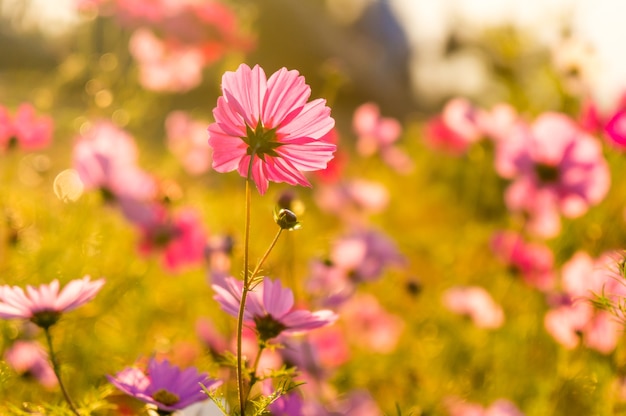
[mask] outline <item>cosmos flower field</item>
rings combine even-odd
[[[550,74],[545,94],[534,97],[525,90],[527,78],[513,72],[526,52],[523,42],[514,43],[516,55],[495,56],[509,70],[501,81],[506,94],[442,97],[439,104],[392,115],[381,102],[346,91],[349,77],[339,65],[320,83],[334,61],[300,67],[262,57],[254,7],[242,1],[98,1],[76,1],[82,21],[63,48],[54,49],[54,65],[0,68],[0,328],[0,415],[116,415],[435,416],[605,415],[626,414],[626,260],[626,189],[621,185],[626,147],[626,98],[603,105],[585,87],[583,61],[554,59],[547,52],[528,72]]]

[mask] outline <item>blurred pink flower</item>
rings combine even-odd
[[[374,103],[364,103],[355,110],[353,118],[353,129],[357,136],[357,152],[362,156],[371,156],[390,146],[397,141],[402,133],[402,127],[398,120],[387,117],[381,117],[379,107]]]
[[[622,149],[626,149],[626,109],[621,109],[612,115],[606,124],[604,128],[604,132],[608,137],[611,144],[618,148]]]
[[[462,98],[456,98],[449,101],[444,107],[442,114],[432,119],[427,123],[425,133],[424,132],[426,142],[429,146],[435,149],[444,151],[454,155],[459,155],[465,152],[470,145],[481,138],[482,133],[478,125],[479,116],[478,118],[479,111],[468,101]]]
[[[337,315],[329,310],[320,310],[315,312],[299,309],[294,309],[294,298],[293,293],[290,289],[282,287],[279,280],[273,281],[265,276],[262,282],[249,294],[244,313],[244,323],[254,325],[262,340],[272,339],[281,334],[289,335],[305,332],[332,324],[336,321]],[[211,285],[216,293],[215,297],[222,309],[233,316],[237,317],[243,288],[243,282],[233,278],[227,278],[223,286],[217,285]]]
[[[171,364],[166,360],[159,362],[154,359],[150,359],[147,369],[143,371],[135,367],[129,367],[121,371],[115,376],[107,376],[110,382],[125,394],[155,406],[160,410],[166,412],[173,412],[184,408],[194,403],[206,400],[207,396],[200,387],[200,383],[211,391],[222,384],[221,380],[212,380],[207,374],[198,372],[196,368],[190,367],[184,370]]]
[[[84,278],[70,281],[59,293],[59,281],[55,279],[49,284],[42,284],[38,288],[28,285],[25,292],[21,287],[5,285],[0,286],[0,318],[7,319],[18,318],[30,320],[37,325],[43,328],[47,328],[57,322],[63,312],[70,311],[92,300],[105,283],[104,278],[91,282],[89,275]]]
[[[243,63],[235,72],[225,72],[222,81],[223,95],[217,99],[217,107],[212,111],[216,122],[209,126],[209,143],[213,149],[213,168],[219,172],[238,171],[241,176],[247,177],[251,166],[250,176],[262,195],[267,191],[269,181],[284,182],[294,185],[311,186],[302,172],[325,169],[337,146],[321,140],[334,126],[334,121],[330,116],[330,109],[325,106],[325,100],[319,99],[307,103],[311,91],[297,71],[283,68],[267,79],[263,69],[257,65],[252,69]]]
[[[157,38],[149,29],[141,28],[135,31],[131,37],[129,45],[131,54],[137,60],[139,67],[139,82],[146,89],[163,92],[185,92],[198,86],[202,81],[202,72],[204,65],[202,53],[197,47],[177,45]]]
[[[122,25],[134,29],[138,27],[144,27],[158,33],[182,46],[190,46],[202,51],[203,63],[207,65],[222,57],[226,53],[230,51],[248,51],[253,45],[252,39],[243,33],[235,12],[225,4],[218,1],[172,0],[100,0],[96,6],[103,14],[114,15]]]
[[[206,128],[205,123],[193,120],[186,112],[180,111],[174,111],[169,114],[165,121],[165,125],[167,137],[167,146],[171,153],[178,158],[187,172],[193,175],[198,175],[208,171],[212,162],[212,151],[206,140]]]
[[[53,121],[51,117],[47,116],[37,117],[33,106],[28,103],[22,103],[18,108],[13,118],[5,107],[0,106],[0,151],[5,151],[14,146],[27,151],[37,150],[45,148],[49,146],[52,140]]]
[[[607,194],[610,184],[610,175],[607,163],[603,158],[601,146],[594,138],[581,130],[566,115],[557,113],[544,113],[530,126],[518,124],[509,139],[498,142],[496,150],[496,170],[503,177],[514,181],[506,190],[505,201],[511,211],[529,214],[528,230],[534,234],[543,237],[554,237],[560,229],[559,212],[570,218],[579,217],[585,213],[590,206],[598,204]]]
[[[340,305],[354,294],[358,284],[373,281],[381,277],[388,267],[403,267],[406,263],[406,258],[400,253],[395,244],[390,238],[375,230],[360,230],[340,238],[334,242],[329,258],[325,260],[315,260],[311,262],[309,276],[306,283],[307,290],[323,305],[331,307]]]
[[[501,327],[504,322],[505,317],[502,308],[497,304],[493,300],[487,291],[480,287],[472,286],[470,287],[456,287],[446,290],[443,295],[443,304],[450,310],[455,313],[469,316],[476,327],[492,329]]]
[[[54,387],[59,383],[48,360],[48,355],[38,343],[30,341],[17,341],[4,353],[4,359],[8,365],[14,369],[18,373],[22,375],[34,377],[40,384],[49,389]]]
[[[329,377],[335,369],[347,362],[350,356],[349,348],[345,340],[344,332],[335,326],[331,326],[318,329],[309,333],[303,337],[297,337],[280,340],[283,346],[280,350],[280,354],[287,365],[296,367],[300,373],[305,372],[309,374],[312,378],[319,380]]]
[[[335,183],[317,187],[314,196],[316,204],[325,212],[336,215],[348,223],[357,223],[363,220],[362,217],[372,214],[379,213],[385,210],[389,203],[389,192],[383,184],[362,179],[353,179],[349,180],[339,181]]]
[[[330,257],[332,264],[342,269],[348,273],[352,282],[356,283],[376,280],[383,274],[386,268],[394,266],[401,267],[405,265],[406,261],[405,257],[400,253],[394,241],[389,237],[378,231],[370,229],[357,231],[340,238],[334,242]]]
[[[593,134],[602,134],[611,146],[619,150],[626,150],[626,92],[619,99],[612,107],[609,111],[602,111],[593,99],[588,99],[583,102],[578,121],[580,126],[587,131]]]
[[[231,276],[231,259],[233,247],[233,239],[229,236],[212,235],[209,239],[205,254],[207,259],[208,265],[207,275],[209,283],[220,284],[227,277]]]
[[[552,289],[555,285],[556,277],[554,270],[554,260],[552,251],[545,245],[537,243],[526,243],[520,234],[508,231],[501,231],[494,233],[491,242],[491,248],[495,255],[503,262],[513,267],[514,271],[518,272],[526,283],[540,290],[545,291]]]
[[[456,399],[448,399],[446,405],[450,416],[524,416],[524,414],[510,401],[506,399],[499,399],[494,402],[487,408],[475,403],[470,403]]]
[[[596,350],[604,354],[608,354],[614,350],[622,331],[622,327],[615,317],[604,311],[595,310],[590,301],[594,294],[602,294],[613,301],[626,296],[626,288],[618,278],[618,256],[614,253],[607,253],[594,260],[587,254],[583,252],[577,252],[562,268],[562,287],[565,297],[563,301],[545,314],[544,323],[547,330],[557,342],[569,349],[575,348],[582,341],[585,346]]]
[[[340,313],[342,320],[349,329],[346,333],[349,339],[361,348],[365,348],[378,353],[389,353],[395,350],[405,325],[403,320],[399,317],[389,313],[381,306],[376,297],[368,294],[360,294],[353,297],[341,306]]]
[[[189,208],[182,209],[174,213],[170,213],[165,206],[157,204],[150,204],[153,215],[144,216],[142,222],[138,223],[142,236],[139,246],[140,253],[146,255],[156,251],[161,253],[163,265],[167,270],[175,272],[180,270],[184,267],[194,266],[204,261],[208,237],[200,217],[193,209]]]
[[[86,190],[101,190],[106,197],[115,199],[124,198],[143,200],[151,200],[156,196],[157,188],[155,179],[137,166],[138,151],[133,138],[126,132],[107,121],[98,121],[86,133],[76,138],[72,154],[73,164]]]
[[[477,119],[478,128],[480,129],[483,135],[497,142],[498,141],[506,140],[511,134],[515,126],[519,121],[519,116],[514,107],[506,103],[496,104],[490,111],[483,111],[478,114]]]
[[[335,307],[346,301],[350,297],[354,294],[356,287],[354,283],[350,280],[349,271],[335,265],[329,260],[324,261],[319,259],[315,259],[310,263],[309,270],[309,276],[305,283],[307,291],[318,302],[327,307]]]
[[[228,342],[224,336],[218,332],[211,320],[206,318],[199,318],[196,322],[195,328],[198,338],[202,341],[203,345],[207,347],[211,353],[211,354],[215,356],[223,354],[227,349]]]

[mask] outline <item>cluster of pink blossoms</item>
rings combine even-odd
[[[199,215],[191,208],[173,210],[161,200],[161,186],[155,177],[141,168],[138,164],[139,153],[133,137],[128,133],[107,121],[99,121],[76,139],[73,151],[73,164],[86,190],[99,191],[103,196],[104,200],[118,206],[125,217],[136,227],[140,235],[139,252],[145,255],[155,252],[161,253],[164,267],[169,270],[176,271],[184,267],[199,264],[204,260],[204,252],[207,242],[207,234],[203,226]]]
[[[365,103],[356,109],[353,116],[353,129],[357,136],[357,151],[361,156],[368,157],[378,153],[383,161],[397,172],[407,174],[414,170],[413,162],[407,154],[394,145],[399,139],[402,133],[402,126],[398,120],[388,117],[381,117],[379,107],[373,103]]]
[[[139,66],[139,82],[146,89],[165,92],[185,92],[198,86],[202,81],[202,70],[232,51],[246,51],[252,48],[253,42],[251,38],[243,33],[236,15],[232,9],[220,1],[210,1],[200,2],[192,0],[171,1],[165,0],[81,0],[77,6],[84,10],[96,10],[101,16],[113,16],[119,24],[133,30],[129,46],[131,54],[136,60]]]
[[[561,230],[560,216],[576,218],[584,214],[589,208],[601,202],[607,194],[610,186],[610,174],[602,153],[601,143],[565,114],[548,112],[541,115],[532,123],[525,122],[509,105],[498,105],[489,112],[472,106],[467,100],[456,99],[449,102],[444,109],[442,115],[431,122],[427,130],[426,139],[435,147],[447,149],[456,154],[464,153],[471,144],[483,138],[490,138],[495,146],[495,170],[502,177],[511,181],[505,193],[505,203],[511,212],[525,218],[527,232],[542,238],[555,237]]]

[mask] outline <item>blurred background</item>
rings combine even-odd
[[[453,415],[450,398],[486,407],[505,397],[529,415],[626,415],[626,358],[622,327],[602,352],[583,346],[582,329],[560,322],[575,346],[565,345],[545,328],[544,316],[569,301],[557,280],[563,266],[581,249],[593,256],[624,247],[626,189],[616,185],[581,218],[563,218],[559,234],[545,238],[527,233],[525,213],[506,208],[505,193],[513,179],[494,170],[500,143],[486,131],[477,131],[475,115],[504,102],[512,108],[511,124],[533,120],[545,112],[563,112],[580,128],[584,103],[593,102],[608,115],[588,129],[597,141],[598,162],[617,185],[622,176],[626,132],[609,142],[606,120],[626,114],[621,100],[626,89],[625,1],[615,0],[157,0],[0,0],[0,108],[13,115],[21,103],[32,103],[36,116],[17,121],[35,125],[46,116],[53,141],[37,149],[0,147],[0,282],[21,285],[90,275],[107,277],[107,284],[94,303],[64,321],[56,341],[64,352],[73,391],[106,416],[120,395],[103,378],[151,354],[219,371],[196,322],[205,317],[226,340],[233,332],[233,320],[218,309],[210,287],[215,252],[223,255],[220,273],[240,273],[243,180],[236,174],[211,172],[206,130],[220,92],[222,74],[244,64],[260,64],[268,75],[283,67],[299,70],[311,87],[313,98],[325,97],[336,121],[337,163],[325,179],[311,176],[314,188],[295,188],[307,209],[303,230],[288,236],[267,265],[270,273],[287,276],[299,300],[322,303],[305,285],[317,267],[328,267],[335,248],[344,240],[364,238],[379,251],[381,275],[358,286],[358,297],[370,306],[356,304],[327,339],[347,339],[345,351],[324,367],[324,393],[333,406],[351,391],[367,391],[379,406],[371,414],[396,414],[397,407],[417,415]],[[181,272],[163,264],[158,239],[128,220],[106,187],[83,188],[72,149],[102,118],[111,124],[110,135],[136,138],[141,167],[154,179],[155,200],[173,222],[181,206],[199,212],[192,229],[208,228],[203,251]],[[254,194],[256,233],[251,252],[262,253],[275,227],[270,212],[291,187],[273,183],[264,198]],[[0,368],[0,393],[18,407],[29,401],[60,403],[58,391],[37,390],[5,366]],[[447,305],[442,296],[449,288],[480,285],[478,307],[496,310],[486,329]],[[376,138],[378,149],[358,148],[363,138],[355,126],[355,110],[366,102],[378,121],[394,127],[392,137]],[[528,237],[530,255],[511,265],[512,253],[494,253],[493,236],[503,229]],[[20,339],[38,340],[41,335],[2,321],[3,351]],[[552,278],[555,287],[538,289],[522,278],[536,269]],[[442,107],[460,95],[476,106],[462,104],[442,128]],[[427,144],[429,126],[444,132]],[[370,339],[359,338],[361,329]]]
[[[544,88],[549,82],[533,76],[547,60],[558,60],[571,75],[573,65],[584,76],[589,90],[606,105],[616,99],[616,92],[624,83],[626,64],[621,52],[623,31],[620,19],[626,11],[626,6],[618,0],[534,0],[521,3],[511,0],[446,0],[435,2],[424,0],[270,0],[261,2],[232,0],[243,18],[242,25],[254,30],[255,46],[248,49],[246,62],[262,64],[269,72],[281,66],[299,69],[320,92],[323,87],[336,93],[340,104],[351,105],[369,100],[378,102],[386,113],[400,117],[418,111],[433,111],[447,98],[459,94],[476,98],[487,104],[507,99],[512,92],[506,82],[514,75],[525,75],[531,85],[523,85],[532,100],[551,98]],[[36,99],[40,107],[52,106],[45,94],[53,87],[50,78],[58,70],[68,79],[82,74],[77,65],[90,67],[89,62],[76,63],[76,54],[87,53],[87,59],[109,52],[123,50],[120,40],[124,35],[111,24],[92,24],[95,19],[107,16],[97,9],[98,1],[70,0],[2,0],[0,4],[2,56],[0,62],[3,77],[0,98],[5,102],[17,97],[8,88],[15,73],[37,72],[46,75],[30,86],[21,99]],[[134,23],[118,21],[118,25],[132,32]],[[132,67],[126,67],[125,75],[132,76]]]

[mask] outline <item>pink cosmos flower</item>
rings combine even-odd
[[[202,72],[204,65],[202,53],[198,48],[190,46],[182,46],[166,42],[159,39],[148,29],[142,28],[135,31],[130,40],[129,46],[131,54],[137,61],[139,65],[139,82],[144,88],[155,91],[168,92],[185,92],[198,86],[202,81]]]
[[[24,150],[30,151],[37,150],[48,147],[52,140],[53,121],[51,117],[47,116],[37,117],[33,106],[28,103],[23,103],[18,108],[13,118],[11,117],[7,109],[0,106],[0,150],[6,150],[14,145]]]
[[[207,243],[207,233],[198,214],[192,209],[182,209],[172,214],[161,204],[148,204],[147,208],[152,213],[139,217],[137,224],[141,231],[142,237],[139,243],[139,250],[141,254],[146,255],[156,251],[161,253],[163,265],[168,271],[177,271],[186,266],[192,266],[202,262],[205,257],[205,250]]]
[[[98,121],[87,132],[76,139],[73,151],[73,164],[86,190],[101,190],[106,198],[126,198],[140,200],[151,200],[156,196],[157,188],[154,178],[137,167],[138,151],[133,137],[108,121]]]
[[[58,383],[56,376],[48,360],[47,354],[44,350],[38,343],[30,341],[17,341],[4,353],[4,359],[8,365],[14,369],[18,373],[25,376],[32,376],[42,385],[47,388],[54,388]]]
[[[281,340],[282,347],[280,352],[284,362],[289,366],[296,367],[300,373],[305,372],[313,378],[321,381],[331,375],[334,370],[338,368],[348,360],[350,355],[349,348],[345,340],[344,332],[338,328],[333,326],[319,329],[311,332],[304,337],[292,338]]]
[[[387,267],[398,266],[404,266],[406,262],[405,258],[398,249],[394,241],[382,233],[375,230],[361,230],[348,235],[335,241],[330,257],[331,263],[348,272],[352,281],[356,283],[361,282],[373,281],[379,278]]]
[[[374,230],[361,230],[340,238],[334,242],[329,258],[325,260],[315,260],[311,263],[309,277],[306,283],[307,290],[327,306],[337,306],[344,302],[354,294],[358,284],[373,281],[381,277],[386,270],[391,267],[403,267],[406,263],[406,259],[399,251],[393,241],[386,236]]]
[[[602,134],[610,145],[614,148],[620,150],[626,149],[626,94],[623,94],[617,102],[611,107],[609,111],[601,110],[593,99],[589,98],[583,102],[578,120],[579,126],[592,134]]]
[[[391,145],[398,140],[402,132],[402,126],[396,119],[385,117],[381,117],[379,109],[377,105],[373,103],[364,103],[355,110],[353,118],[353,129],[357,135],[357,151],[362,156],[371,156]]]
[[[450,310],[455,313],[469,316],[477,327],[491,329],[501,327],[504,321],[504,314],[502,308],[497,304],[493,300],[487,291],[482,287],[455,287],[447,290],[443,296],[443,304]]]
[[[252,69],[243,63],[235,72],[226,72],[222,79],[222,96],[218,98],[217,107],[212,111],[216,122],[209,125],[209,143],[213,150],[213,168],[219,172],[238,171],[241,176],[251,178],[262,195],[267,191],[269,181],[284,182],[294,185],[311,186],[302,172],[325,169],[336,148],[334,144],[320,140],[334,127],[334,121],[330,116],[330,110],[323,99],[317,99],[307,103],[312,91],[297,71],[283,68],[267,79],[263,69],[257,65]]]
[[[348,179],[334,183],[317,187],[314,196],[316,204],[325,212],[338,216],[346,223],[358,225],[360,223],[365,223],[366,218],[371,214],[379,213],[383,211],[387,208],[390,199],[389,192],[383,184],[376,182],[360,179]]]
[[[156,406],[162,412],[172,412],[186,408],[190,405],[208,399],[201,387],[200,383],[208,389],[213,389],[219,386],[222,382],[218,380],[214,380],[204,373],[200,373],[193,367],[182,370],[178,367],[171,364],[166,360],[159,362],[151,358],[145,372],[135,367],[130,367],[118,373],[115,377],[107,376],[110,382],[121,391],[146,403]]]
[[[483,135],[496,142],[506,140],[512,132],[515,126],[520,120],[516,110],[510,105],[506,103],[501,103],[496,105],[489,111],[483,111],[478,113],[477,118],[477,124]]]
[[[404,321],[399,317],[389,313],[381,306],[376,297],[368,294],[361,294],[352,298],[341,307],[340,312],[342,319],[348,329],[346,332],[351,341],[362,348],[366,348],[379,353],[390,353],[395,349],[404,328]]]
[[[281,334],[290,335],[304,332],[329,325],[336,321],[337,315],[329,310],[320,310],[315,312],[299,309],[294,309],[294,294],[289,288],[283,288],[279,280],[273,281],[266,277],[254,290],[249,293],[244,314],[244,322],[250,325],[254,325],[262,340],[268,340],[276,337]],[[223,286],[217,285],[211,285],[216,293],[215,298],[219,303],[222,309],[233,316],[237,317],[244,283],[234,278],[226,278]]]
[[[212,153],[211,149],[206,141],[206,128],[204,123],[192,119],[186,112],[180,111],[174,111],[169,114],[165,121],[165,125],[167,137],[167,144],[169,151],[178,158],[187,172],[193,175],[198,175],[208,171],[212,162]]]
[[[62,313],[72,310],[86,303],[94,298],[106,281],[102,278],[92,282],[88,275],[82,279],[72,280],[59,293],[59,281],[55,279],[49,284],[43,284],[38,288],[28,285],[25,292],[21,287],[4,285],[0,287],[0,318],[7,319],[17,318],[30,320],[37,325],[43,328],[47,328],[57,322]]]
[[[335,307],[340,305],[352,296],[356,290],[356,284],[350,280],[349,272],[334,264],[330,260],[314,259],[310,264],[308,277],[306,281],[306,289],[317,302],[326,307]]]
[[[508,187],[505,197],[506,203],[511,211],[529,214],[528,231],[542,237],[553,237],[558,233],[560,226],[559,213],[570,218],[578,217],[585,213],[590,206],[598,204],[607,194],[610,184],[610,175],[607,163],[603,158],[601,146],[595,139],[578,128],[575,123],[564,114],[552,113],[544,113],[530,126],[519,123],[510,138],[499,142],[496,151],[496,170],[504,178],[513,179],[513,183]]]
[[[514,271],[518,272],[527,284],[540,290],[545,291],[552,289],[555,285],[556,277],[554,270],[554,260],[552,251],[545,245],[538,243],[528,243],[517,233],[506,231],[495,232],[491,240],[491,248],[495,255],[503,262],[511,266]]]
[[[602,294],[611,300],[623,298],[626,294],[626,288],[619,279],[618,262],[616,253],[606,253],[597,259],[593,259],[587,254],[583,252],[578,252],[562,267],[562,286],[564,297],[562,301],[545,314],[544,323],[547,330],[557,342],[569,349],[575,348],[582,341],[585,346],[596,350],[604,354],[608,354],[614,350],[622,332],[622,328],[617,319],[605,311],[596,310],[590,301],[594,294]]]
[[[198,337],[202,343],[209,351],[214,356],[222,355],[227,349],[227,339],[220,333],[219,333],[212,321],[206,318],[199,318],[196,322],[195,329]]]
[[[445,105],[441,115],[434,118],[428,122],[426,126],[425,137],[426,143],[431,147],[435,149],[444,151],[454,155],[459,155],[464,153],[470,145],[480,139],[482,133],[478,125],[478,117],[479,111],[468,101],[462,98],[457,98],[450,101]]]

